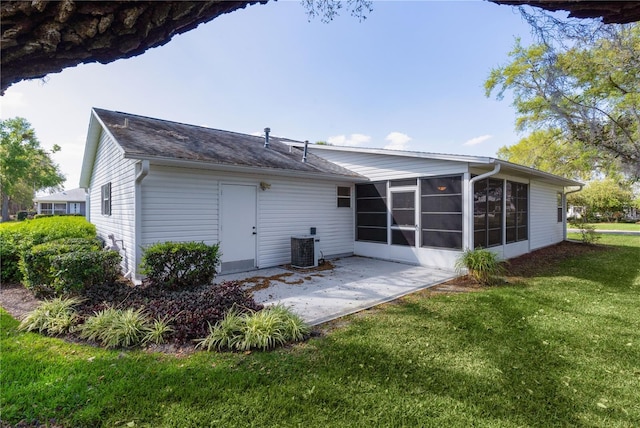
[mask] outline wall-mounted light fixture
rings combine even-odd
[[[260,189],[263,191],[264,191],[271,188],[271,184],[267,183],[268,182],[261,181],[259,184]]]

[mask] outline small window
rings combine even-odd
[[[41,203],[40,206],[40,213],[43,214],[53,214],[53,203]]]
[[[347,208],[351,206],[351,188],[349,187],[338,187],[337,190],[337,207],[347,207]]]
[[[111,215],[111,183],[107,183],[101,187],[101,199],[102,203],[101,210],[102,215]]]
[[[559,223],[563,222],[563,194],[559,192],[557,194],[557,222]]]

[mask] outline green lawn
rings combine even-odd
[[[108,351],[16,331],[17,322],[2,311],[1,348],[1,417],[4,422],[34,421],[71,427],[92,426],[124,427],[128,426],[189,427],[217,426],[392,427],[538,427],[557,426],[640,427],[640,263],[640,239],[627,236],[604,236],[599,243],[610,245],[609,251],[597,251],[567,260],[518,283],[471,293],[428,297],[428,293],[415,294],[393,304],[344,319],[332,332],[299,345],[269,353],[215,354],[200,352],[184,357],[133,351]]]
[[[613,230],[634,231],[640,231],[640,223],[636,224],[632,223],[591,223],[590,225],[596,229],[605,230]],[[568,226],[570,229],[571,227],[569,224]]]

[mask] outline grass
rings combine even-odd
[[[637,311],[640,306],[640,240],[633,236],[604,236],[599,243],[610,245],[608,251],[595,251],[555,264],[513,285],[487,288],[479,292],[435,296],[425,292],[335,322],[328,334],[291,347],[264,353],[210,353],[202,351],[183,357],[139,351],[110,351],[17,331],[18,322],[1,310],[1,421],[16,425],[20,420],[69,426],[153,426],[164,427],[241,426],[452,427],[538,427],[542,426],[640,427],[640,318]]]
[[[597,230],[615,230],[632,231],[636,231],[640,232],[640,223],[588,223],[592,226]]]

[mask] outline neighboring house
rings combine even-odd
[[[352,254],[451,269],[463,249],[487,246],[507,259],[564,240],[566,231],[565,194],[581,183],[488,157],[459,156],[385,150],[309,145],[307,154],[304,143],[270,136],[267,128],[264,138],[100,109],[92,109],[80,183],[90,194],[89,218],[102,238],[111,240],[122,251],[124,272],[137,281],[141,278],[138,268],[144,246],[163,241],[202,241],[209,244],[221,243],[223,273],[287,264],[291,261],[291,237],[316,231],[322,256],[328,258]]]
[[[75,188],[77,189],[66,190],[58,193],[36,197],[33,201],[34,201],[37,214],[75,214],[86,215],[86,201],[87,195],[85,189],[81,188]]]

